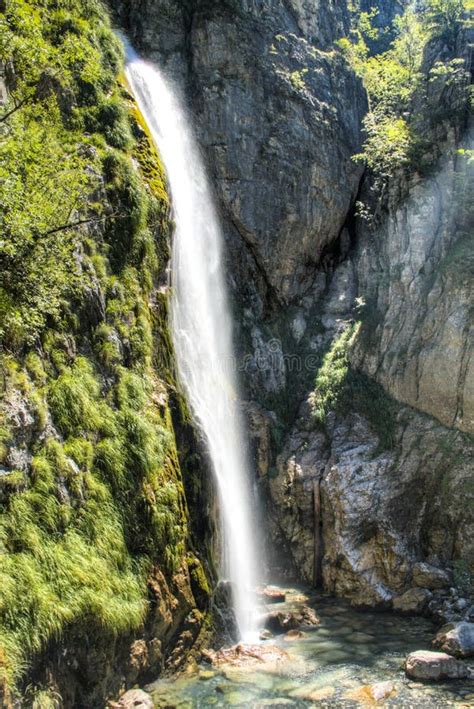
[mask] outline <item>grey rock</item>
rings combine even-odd
[[[245,364],[244,371],[253,453],[263,496],[268,498],[269,533],[281,567],[313,582],[315,571],[315,537],[322,532],[324,552],[320,567],[326,589],[353,599],[354,604],[385,606],[419,582],[412,579],[412,566],[419,558],[439,559],[439,566],[474,554],[474,516],[471,511],[473,444],[459,432],[474,432],[474,358],[472,354],[472,290],[470,282],[471,248],[458,221],[469,205],[461,185],[469,182],[456,149],[471,147],[469,139],[460,144],[454,132],[445,140],[443,163],[428,177],[414,176],[410,183],[394,180],[385,214],[371,224],[352,218],[351,208],[360,186],[361,170],[351,159],[361,144],[360,124],[367,105],[359,82],[332,49],[334,40],[348,32],[349,15],[346,1],[278,0],[141,0],[113,3],[139,49],[160,63],[178,82],[189,103],[220,206],[231,265],[229,278],[240,313],[237,338]],[[354,317],[363,319],[361,334],[351,355],[351,367],[376,382],[396,400],[392,444],[385,451],[373,422],[353,405],[348,413],[329,412],[324,432],[316,429],[304,404],[314,385],[314,360],[319,362],[345,324]],[[406,1],[363,0],[363,8],[378,6],[380,21],[385,27]],[[321,524],[315,529],[314,494],[320,480]],[[291,372],[289,356],[304,366]],[[361,197],[366,197],[371,185],[365,184]]]
[[[432,595],[429,590],[420,588],[411,588],[402,595],[393,599],[393,609],[396,611],[401,613],[414,614],[422,613],[427,607]]]
[[[412,678],[422,680],[437,681],[445,679],[459,679],[467,677],[469,673],[466,665],[446,653],[421,650],[409,654],[405,662],[405,670],[407,675]]]
[[[464,622],[452,623],[447,625],[440,629],[433,642],[433,646],[441,650],[457,657],[469,657],[474,656],[474,623]]]
[[[473,166],[462,166],[448,145],[446,156],[438,172],[427,180],[415,179],[410,187],[409,196],[390,211],[388,218],[371,232],[362,223],[360,229],[365,235],[360,243],[356,268],[359,275],[359,293],[369,305],[365,327],[370,337],[370,348],[361,341],[355,354],[354,364],[379,382],[397,399],[433,416],[446,426],[473,433],[474,429],[474,358],[472,354],[472,252],[469,239],[462,235],[456,223],[460,213],[469,207],[470,195],[459,186],[471,183]],[[469,149],[473,143],[473,135],[468,135],[461,147]]]
[[[190,12],[185,3],[174,0],[145,0],[134,3],[134,9],[121,15],[144,51],[159,61],[190,94],[199,138],[215,179],[216,192],[223,211],[230,246],[236,257],[232,267],[242,293],[254,282],[263,297],[270,290],[280,302],[289,302],[305,292],[313,281],[315,269],[325,247],[338,238],[356,194],[363,167],[350,160],[361,144],[361,120],[366,109],[366,99],[360,83],[332,44],[350,28],[346,0],[334,1],[329,12],[326,3],[307,0],[272,0],[264,3],[235,0],[194,1]]]
[[[448,572],[423,562],[418,562],[413,568],[413,579],[416,585],[422,588],[432,589],[430,590],[448,588],[451,582],[451,578]]]
[[[116,706],[121,709],[153,709],[154,705],[153,701],[150,695],[142,690],[138,689],[133,689],[124,693],[117,703]]]

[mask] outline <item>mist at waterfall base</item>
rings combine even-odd
[[[165,165],[172,201],[175,224],[172,252],[171,328],[179,375],[194,416],[204,435],[217,485],[222,531],[222,550],[221,577],[231,582],[234,609],[240,640],[255,641],[257,634],[257,605],[256,601],[257,567],[250,476],[245,449],[244,430],[238,403],[238,387],[236,375],[228,365],[233,359],[232,323],[225,281],[223,255],[223,238],[204,167],[189,120],[176,91],[156,67],[139,59],[131,50],[127,50],[126,76]]]

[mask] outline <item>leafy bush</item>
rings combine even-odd
[[[345,329],[339,337],[337,337],[325,357],[316,377],[314,393],[311,398],[312,411],[315,418],[319,423],[324,423],[328,412],[335,406],[338,401],[345,384],[349,369],[349,353],[358,331],[358,325],[354,324]]]
[[[351,324],[336,338],[323,360],[315,381],[315,388],[310,398],[312,413],[317,422],[324,425],[330,410],[343,415],[356,410],[368,420],[378,438],[378,451],[392,448],[395,440],[397,404],[376,382],[351,367],[350,360],[350,353],[359,335],[361,322]]]
[[[410,4],[403,14],[395,18],[392,30],[394,38],[387,50],[372,55],[370,49],[379,31],[372,24],[377,11],[370,13],[357,13],[351,39],[343,38],[337,43],[355,70],[362,79],[368,95],[369,111],[364,121],[366,137],[362,152],[354,157],[355,160],[364,161],[379,178],[377,185],[382,185],[395,173],[401,169],[414,166],[418,161],[424,139],[422,126],[424,117],[431,123],[436,118],[441,121],[445,116],[440,113],[435,117],[431,108],[427,109],[432,113],[426,116],[413,116],[414,99],[425,91],[426,78],[422,70],[426,46],[436,37],[451,38],[451,49],[455,49],[455,41],[465,22],[465,11],[470,0],[427,0],[415,8]],[[432,69],[431,80],[442,75],[445,85],[456,81],[460,87],[458,103],[450,105],[452,113],[462,111],[466,104],[466,73],[463,59],[455,59],[439,64]]]

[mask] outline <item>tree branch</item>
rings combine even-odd
[[[125,218],[125,215],[112,214],[104,217],[93,218],[83,219],[72,223],[59,226],[39,234],[39,237],[46,237],[50,235],[86,224],[103,222],[109,219],[121,218],[121,219]]]
[[[5,114],[3,114],[0,118],[0,122],[4,122],[5,121],[13,114],[18,110],[26,103],[26,99],[24,99],[12,109]]]

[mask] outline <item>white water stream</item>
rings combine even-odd
[[[233,345],[232,324],[225,279],[223,256],[223,239],[202,159],[187,115],[174,88],[163,77],[159,70],[130,53],[126,72],[129,83],[162,157],[168,177],[176,226],[172,254],[172,332],[179,374],[194,415],[205,437],[217,485],[222,524],[223,554],[221,576],[232,583],[234,608],[241,640],[255,639],[257,617],[255,591],[257,576],[256,548],[257,538],[253,519],[249,472],[246,455],[242,420],[238,404],[238,390]]]

